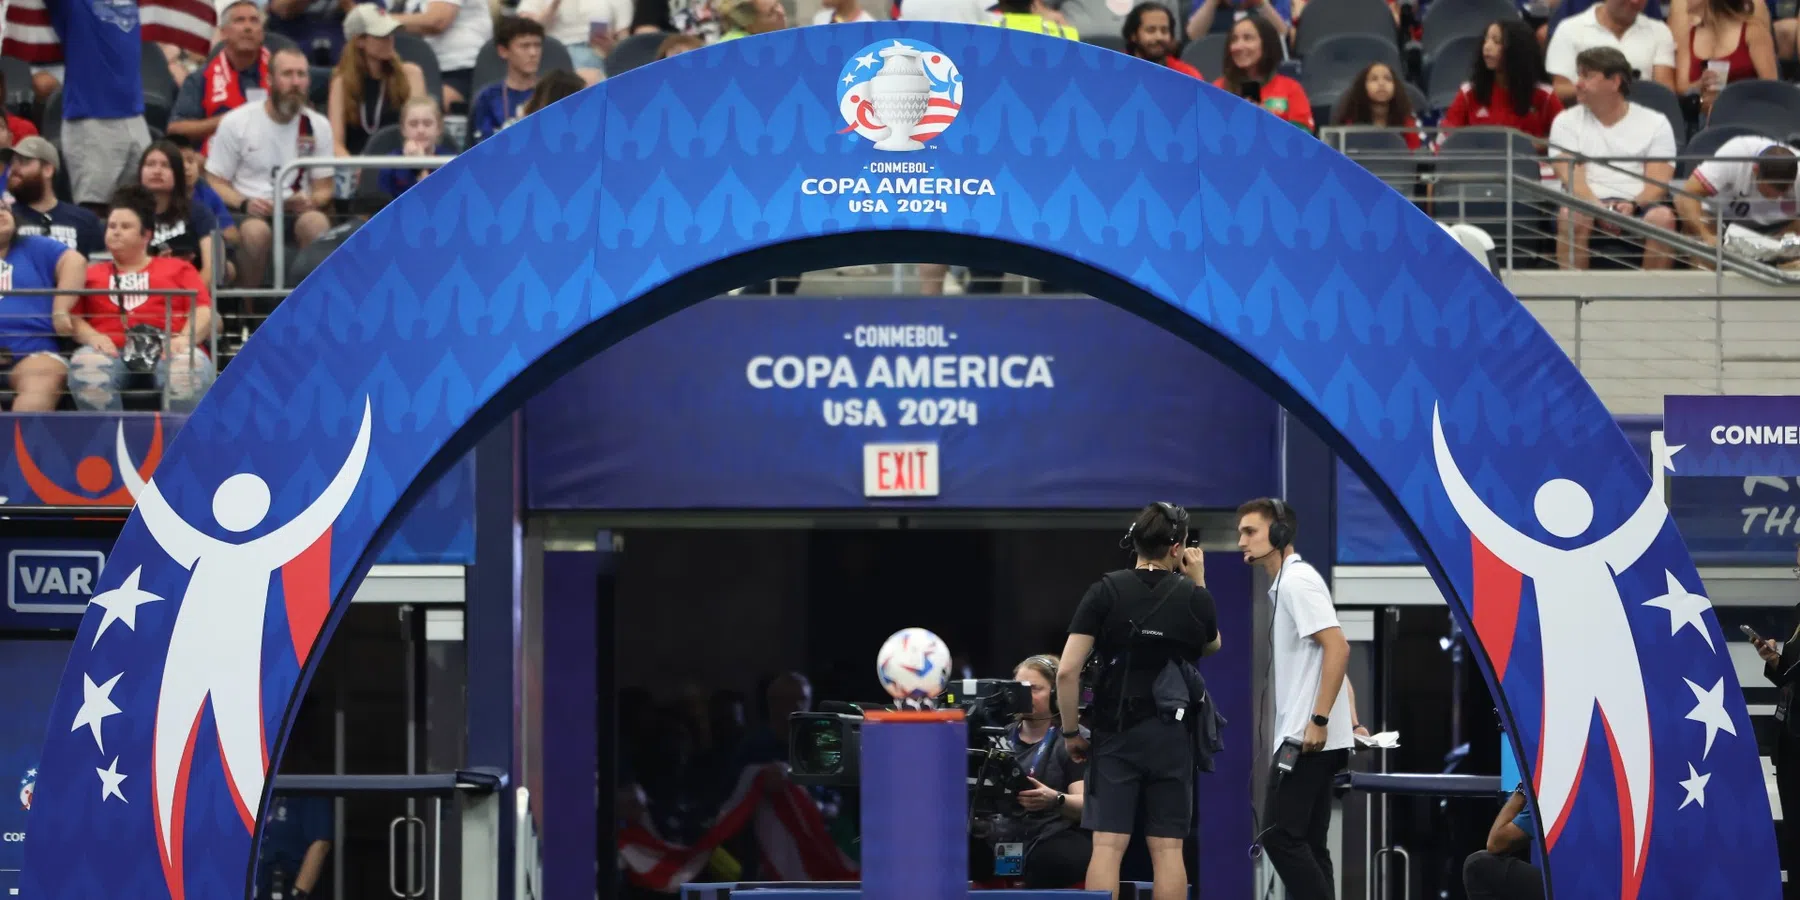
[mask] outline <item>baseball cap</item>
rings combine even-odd
[[[215,0],[216,16],[222,26],[229,10],[240,4],[248,4],[257,7],[260,11],[262,6],[254,0]]]
[[[389,36],[399,28],[398,22],[381,7],[373,3],[359,3],[345,17],[343,28],[346,39],[351,40],[364,35],[380,38]]]
[[[43,161],[60,168],[60,156],[54,145],[41,136],[34,135],[19,140],[10,148],[4,151],[4,158],[7,163],[16,158],[22,158]]]

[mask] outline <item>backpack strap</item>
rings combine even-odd
[[[1171,572],[1169,576],[1161,580],[1151,595],[1156,602],[1143,617],[1144,622],[1150,620],[1172,598],[1177,588],[1184,584],[1193,584],[1185,575],[1179,572]],[[1135,620],[1130,620],[1133,627],[1133,636],[1139,629],[1139,622]]]
[[[1123,680],[1130,669],[1132,646],[1141,627],[1141,622],[1153,618],[1174,594],[1179,585],[1193,583],[1179,572],[1170,572],[1148,596],[1156,601],[1141,619],[1135,618],[1127,619],[1129,630],[1126,636],[1123,658],[1117,677],[1118,700],[1115,721],[1122,723],[1125,693]],[[1143,582],[1131,568],[1108,573],[1103,579],[1116,605],[1121,597],[1121,585],[1129,585],[1128,589],[1140,592],[1146,591]]]

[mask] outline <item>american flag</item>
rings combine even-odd
[[[203,0],[135,0],[138,7],[142,41],[169,44],[200,55],[208,54],[216,28],[216,11],[212,4]],[[0,31],[5,37],[0,43],[0,55],[20,59],[33,65],[57,65],[65,60],[60,38],[52,26],[48,3],[79,2],[83,0],[3,0],[4,15],[0,17]]]
[[[731,797],[724,803],[706,834],[689,847],[665,840],[658,835],[646,816],[619,833],[619,857],[634,884],[660,892],[673,893],[702,873],[721,844],[748,826],[755,833],[765,878],[774,881],[840,881],[857,879],[857,868],[832,841],[818,807],[807,792],[787,779],[781,763],[745,767]]]

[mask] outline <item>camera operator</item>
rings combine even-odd
[[[1057,672],[1058,707],[1066,746],[1077,763],[1090,757],[1082,825],[1095,834],[1085,887],[1117,893],[1120,864],[1141,811],[1153,868],[1154,900],[1180,900],[1188,894],[1182,842],[1192,834],[1196,749],[1189,728],[1199,716],[1183,716],[1158,703],[1158,685],[1171,664],[1187,665],[1220,647],[1215,603],[1205,586],[1203,556],[1197,547],[1185,547],[1191,534],[1186,510],[1160,501],[1141,510],[1120,545],[1136,551],[1135,568],[1109,573],[1087,591],[1074,616]],[[1105,666],[1092,697],[1092,734],[1078,726],[1080,673],[1092,655]]]
[[[1058,660],[1046,655],[1033,655],[1014,670],[1014,678],[1031,686],[1032,713],[1022,716],[1007,730],[1006,745],[1029,781],[1030,789],[1017,793],[1020,810],[991,817],[983,843],[993,856],[995,874],[1020,873],[1026,889],[1060,889],[1082,883],[1087,870],[1092,845],[1090,836],[1078,827],[1084,800],[1083,767],[1071,760],[1059,729],[1053,725],[1052,702]]]

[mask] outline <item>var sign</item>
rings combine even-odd
[[[893,443],[889,444],[866,444],[864,450],[864,484],[866,497],[934,497],[939,495],[939,470],[938,447],[936,443]]]
[[[105,561],[105,553],[99,550],[13,549],[7,555],[8,575],[7,606],[20,613],[80,614],[84,612]]]

